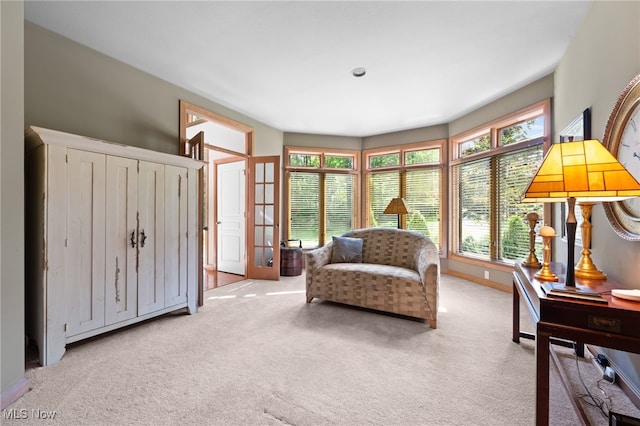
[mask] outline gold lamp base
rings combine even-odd
[[[542,265],[538,260],[535,254],[531,253],[528,257],[528,258],[521,262],[522,265],[527,267],[538,268],[542,266]]]
[[[529,234],[530,238],[529,245],[529,254],[527,258],[521,264],[527,267],[538,268],[542,266],[542,265],[537,258],[535,252],[535,227],[539,219],[539,215],[535,212],[527,213],[526,219],[528,222],[530,229]]]
[[[553,273],[549,267],[548,263],[547,265],[544,265],[540,271],[534,275],[535,278],[542,281],[555,281],[555,282],[559,281],[559,278]]]
[[[607,278],[606,274],[599,270],[597,268],[593,263],[590,257],[586,256],[582,256],[575,268],[575,277],[578,278],[592,280],[604,280]]]
[[[550,257],[551,247],[550,249],[551,239],[555,236],[555,232],[553,228],[548,226],[544,226],[540,231],[543,241],[543,265],[541,269],[534,276],[536,279],[544,281],[559,281],[558,277],[551,271],[550,266]]]
[[[590,221],[592,207],[596,204],[592,202],[578,202],[583,218],[582,224],[580,225],[583,244],[583,249],[581,253],[581,257],[578,263],[575,267],[575,277],[578,278],[592,280],[606,280],[606,275],[595,266],[590,256],[592,251],[589,248],[591,244],[592,225]]]

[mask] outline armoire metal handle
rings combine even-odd
[[[132,231],[130,239],[131,247],[134,248],[136,247],[135,236],[135,231],[136,230]]]
[[[147,238],[147,235],[146,237],[145,232],[143,228],[140,232],[141,238],[141,247],[143,247],[145,246],[145,242]]]

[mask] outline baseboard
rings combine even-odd
[[[512,292],[512,287],[497,283],[492,281],[456,271],[448,270],[442,270],[440,273],[453,276],[460,278],[488,287],[502,291],[507,292]]]
[[[16,401],[25,394],[29,391],[29,384],[27,378],[23,378],[1,393],[0,409],[4,410],[7,407]]]
[[[635,387],[634,385],[625,374],[611,359],[607,357],[611,368],[615,371],[616,377],[616,382],[623,392],[631,401],[636,407],[640,408],[640,390]],[[595,359],[599,353],[602,353],[597,346],[590,345],[585,345]]]

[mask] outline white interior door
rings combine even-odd
[[[245,194],[245,160],[217,164],[217,250],[217,261],[218,271],[236,274],[245,275],[245,233],[245,211],[246,207]]]

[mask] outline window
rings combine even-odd
[[[402,228],[422,233],[430,238],[441,251],[441,240],[443,221],[443,208],[446,203],[443,193],[443,152],[445,140],[438,140],[388,148],[367,150],[363,152],[366,166],[365,177],[365,227],[397,227],[400,218]],[[384,210],[392,199],[398,197],[404,198],[411,212],[399,218],[395,215],[384,214]]]
[[[520,198],[541,162],[550,137],[550,102],[547,100],[474,130],[452,138],[451,182],[452,186],[452,254],[478,259],[512,264],[517,259],[527,258],[529,251],[529,229],[526,219],[527,212],[536,212],[540,217],[540,224],[544,223],[543,204],[520,203]],[[541,258],[541,243],[537,241],[536,248],[537,255]]]
[[[359,226],[358,210],[359,206],[357,191],[359,184],[358,166],[359,152],[344,150],[323,151],[318,149],[306,148],[285,147],[286,198],[285,207],[287,214],[286,239],[300,239],[304,248],[311,248],[324,245],[334,236],[341,235]]]

